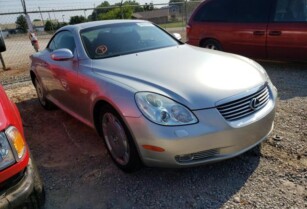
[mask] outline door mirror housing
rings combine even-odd
[[[64,48],[60,49],[58,49],[53,51],[51,54],[51,58],[56,61],[63,61],[72,59],[74,56],[71,50]]]
[[[181,41],[182,37],[179,33],[174,33],[172,34],[176,39]]]

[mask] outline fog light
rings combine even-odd
[[[25,143],[22,135],[18,130],[18,129],[12,126],[11,125],[5,132],[8,139],[14,151],[16,156],[16,160],[18,161],[19,160],[24,156],[26,149]]]
[[[193,161],[194,157],[192,154],[187,154],[185,155],[180,155],[175,157],[175,159],[179,162],[188,162]]]

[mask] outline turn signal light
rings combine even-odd
[[[153,151],[158,152],[163,152],[166,150],[164,149],[163,148],[151,145],[142,145],[142,146],[144,149]]]
[[[5,133],[15,153],[17,160],[19,160],[24,156],[26,149],[25,141],[24,140],[22,135],[18,130],[18,129],[12,126],[5,131]]]

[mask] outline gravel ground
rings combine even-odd
[[[23,119],[27,141],[40,171],[46,187],[46,209],[63,208],[68,209],[125,208],[237,208],[307,208],[307,65],[299,64],[275,63],[261,62],[279,91],[279,96],[274,131],[262,145],[238,157],[218,163],[204,166],[186,169],[171,169],[145,168],[138,172],[131,174],[126,174],[116,168],[109,157],[102,141],[94,131],[76,120],[61,110],[57,110],[49,112],[42,109],[37,101],[35,91],[30,82],[26,82],[5,86],[7,93],[17,104]]]

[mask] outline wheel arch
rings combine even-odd
[[[92,110],[92,114],[94,126],[99,135],[101,136],[102,131],[100,125],[99,117],[100,109],[104,107],[104,106],[108,106],[114,110],[119,116],[122,120],[129,131],[134,141],[135,141],[134,136],[130,128],[125,119],[125,117],[121,112],[118,107],[111,102],[104,99],[100,99],[95,102],[95,103]]]
[[[94,126],[97,132],[100,137],[103,137],[99,119],[100,109],[104,107],[104,106],[108,106],[114,110],[119,116],[128,130],[134,143],[140,159],[142,162],[143,164],[143,160],[141,156],[141,152],[137,142],[136,141],[135,137],[130,127],[125,119],[125,118],[120,112],[118,108],[110,102],[103,99],[99,99],[95,104],[93,107],[93,120]]]
[[[32,71],[34,70],[30,70],[30,74],[31,80],[33,85],[35,86],[35,84],[36,74]]]

